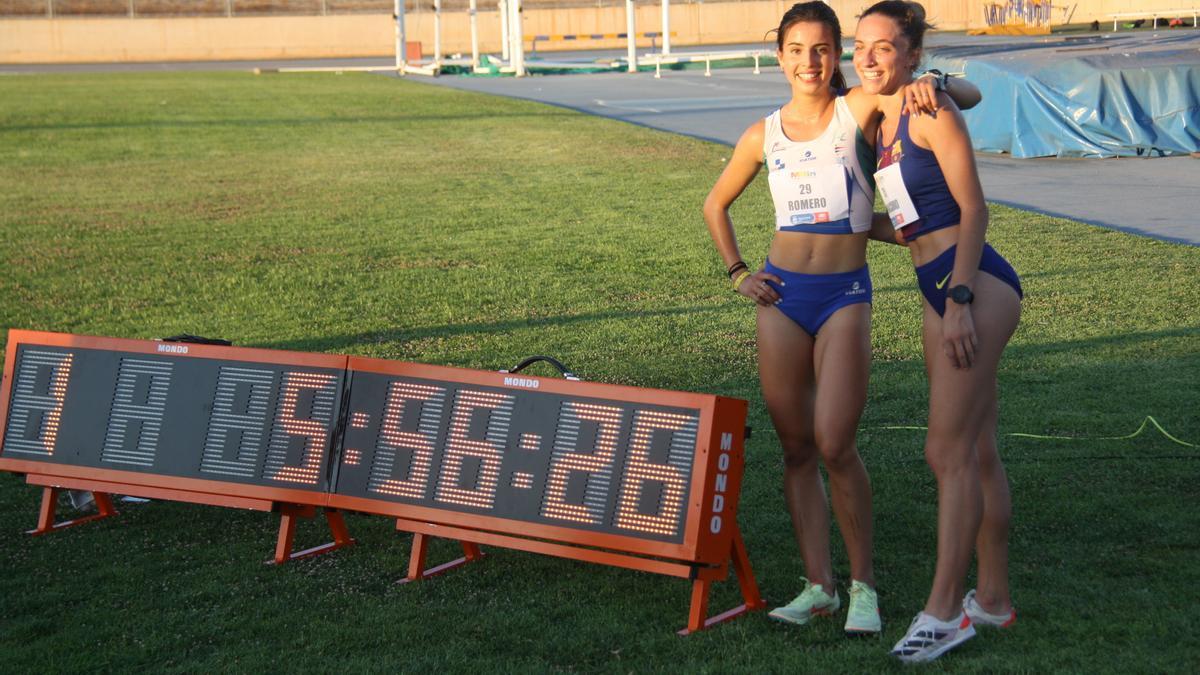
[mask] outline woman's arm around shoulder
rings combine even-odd
[[[974,108],[982,99],[982,92],[970,81],[962,77],[947,76],[944,80],[945,91],[958,107],[962,110],[968,110]]]
[[[903,88],[904,110],[915,115],[937,111],[939,94],[945,93],[961,111],[972,108],[982,100],[981,92],[975,85],[966,79],[955,77],[939,77],[927,72]],[[881,96],[865,93],[861,86],[854,86],[845,93],[845,98],[861,128],[866,129],[875,114],[881,113]],[[937,87],[940,80],[944,90]]]
[[[844,93],[843,97],[863,134],[869,134],[869,141],[874,143],[875,126],[881,114],[880,105],[880,99],[878,95],[868,94],[859,86],[853,86]]]
[[[982,99],[982,92],[971,82],[963,78],[944,75],[934,70],[922,74],[903,89],[905,103],[904,110],[915,115],[935,112],[940,105],[938,100],[941,93],[946,94],[960,110],[967,110],[976,106]]]

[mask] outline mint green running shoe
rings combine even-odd
[[[832,595],[826,593],[821,584],[814,585],[805,578],[805,586],[801,593],[792,601],[784,606],[776,608],[769,612],[770,617],[780,621],[797,625],[806,625],[815,616],[827,616],[840,609],[840,599],[835,589]]]
[[[879,635],[882,628],[877,596],[876,591],[861,581],[853,580],[849,590],[849,607],[844,631],[850,637]]]

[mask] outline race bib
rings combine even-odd
[[[791,226],[799,226],[840,221],[849,218],[849,200],[845,167],[840,164],[812,165],[802,164],[795,168],[788,167],[770,172],[768,179],[777,217],[776,228],[780,229]]]
[[[894,163],[878,171],[874,174],[877,187],[894,228],[899,229],[917,220],[919,215],[906,188],[901,173],[899,163]]]

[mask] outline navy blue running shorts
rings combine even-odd
[[[954,266],[956,246],[951,246],[933,260],[916,268],[918,284],[923,295],[939,316],[944,315],[947,292],[954,285],[950,277]],[[1017,274],[1011,264],[989,245],[985,243],[981,257],[979,269],[1001,280],[1013,288],[1021,299],[1023,291]]]
[[[772,282],[767,282],[782,298],[775,306],[814,338],[826,321],[838,310],[848,305],[872,302],[872,285],[867,265],[853,271],[829,274],[807,274],[786,270],[776,266],[768,259],[764,265],[764,270],[783,279],[786,285],[781,286]]]

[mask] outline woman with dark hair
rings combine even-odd
[[[998,361],[1019,320],[1022,289],[1014,269],[984,241],[988,215],[965,122],[950,99],[940,95],[935,113],[916,117],[904,112],[903,93],[920,61],[926,24],[923,9],[916,3],[889,1],[873,5],[860,16],[855,39],[854,63],[866,92],[878,95],[884,115],[878,134],[876,180],[889,212],[871,236],[908,246],[923,296],[923,347],[931,392],[925,457],[936,478],[938,491],[937,556],[932,588],[924,608],[891,653],[904,661],[929,661],[975,635],[975,624],[1005,627],[1015,622],[1007,578],[1008,533],[1011,507],[1007,478],[996,447]],[[963,595],[973,548],[978,555],[978,589]]]
[[[836,13],[821,1],[795,4],[782,18],[776,36],[780,66],[791,87],[792,98],[778,110],[747,128],[737,143],[731,159],[705,201],[704,218],[736,291],[757,303],[757,339],[762,392],[783,449],[785,498],[807,576],[801,593],[792,602],[769,613],[774,619],[801,625],[841,608],[831,564],[829,509],[817,462],[825,463],[834,506],[851,565],[850,606],[845,627],[847,634],[877,634],[881,629],[872,563],[872,520],[870,480],[855,445],[855,433],[866,399],[869,366],[871,282],[866,265],[866,240],[871,226],[874,197],[872,144],[879,115],[877,97],[847,87],[839,69],[841,33]],[[741,259],[728,209],[766,163],[775,212],[776,230],[764,268],[755,272]],[[914,88],[917,99],[935,99],[932,82]]]

